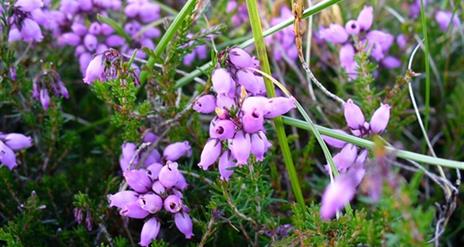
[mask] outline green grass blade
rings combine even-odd
[[[425,129],[428,129],[430,116],[430,92],[431,88],[430,67],[430,60],[429,62],[430,56],[430,48],[427,27],[427,17],[425,11],[425,7],[424,0],[420,0],[421,16],[421,23],[424,41],[424,58],[426,75],[425,92],[425,106],[424,115]]]

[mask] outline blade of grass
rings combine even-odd
[[[454,168],[460,169],[464,170],[464,162],[449,160],[441,158],[437,158],[426,155],[416,153],[387,146],[385,149],[389,152],[400,158],[419,162],[438,166]],[[374,142],[361,138],[347,134],[338,132],[332,129],[318,125],[315,125],[316,129],[320,132],[320,134],[328,136],[357,145],[357,146],[374,150],[375,146]],[[303,129],[310,130],[309,124],[305,121],[284,116],[283,119],[284,123],[293,126]]]
[[[290,179],[292,190],[297,202],[302,207],[306,206],[304,200],[293,161],[281,116],[273,119],[278,140],[281,149],[286,169]],[[257,53],[262,68],[265,73],[271,74],[269,62],[267,55],[263,34],[260,17],[257,4],[257,0],[246,0],[246,1],[250,24],[252,28],[252,31],[255,42]],[[275,96],[275,90],[272,82],[268,78],[264,78],[267,94],[270,98]]]
[[[425,129],[428,129],[429,124],[430,112],[430,88],[431,86],[430,71],[429,50],[430,48],[427,27],[427,19],[425,11],[425,7],[424,0],[420,0],[421,16],[421,22],[422,30],[424,38],[424,59],[426,75],[425,92],[425,108],[424,115]]]
[[[197,77],[203,73],[203,71],[209,71],[207,70],[213,66],[212,62],[208,62],[190,73],[176,82],[175,88],[179,88],[184,86],[193,80],[193,78]],[[305,10],[302,18],[305,19],[339,2],[344,0],[325,0],[306,9]],[[266,37],[271,35],[281,30],[286,27],[290,26],[294,22],[294,18],[292,17],[268,29],[263,32],[263,36]],[[237,46],[244,48],[249,46],[254,43],[254,39],[252,37]],[[237,44],[239,43],[231,43],[231,45]]]

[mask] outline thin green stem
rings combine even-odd
[[[426,73],[425,94],[425,109],[424,114],[425,129],[428,129],[430,116],[430,92],[431,84],[430,71],[429,50],[430,48],[427,27],[427,19],[425,11],[425,7],[424,0],[421,0],[420,6],[421,10],[421,20],[422,30],[424,38],[424,53],[425,69]]]
[[[404,159],[438,166],[461,169],[464,170],[464,162],[457,161],[440,158],[433,157],[404,150],[398,149],[391,147],[385,147],[386,151],[393,154],[397,157]],[[374,142],[361,138],[347,134],[338,132],[332,129],[323,126],[315,125],[316,129],[323,135],[329,136],[340,140],[348,142],[367,149],[374,150],[375,146]],[[304,121],[288,117],[283,117],[284,123],[293,126],[303,129],[310,130],[310,127],[308,123]]]
[[[190,73],[176,82],[175,88],[179,88],[185,86],[195,78],[201,75],[205,71],[209,70],[213,66],[212,62],[208,62]],[[304,19],[316,14],[325,9],[344,0],[327,0],[316,4],[309,8],[305,9],[304,13],[302,18]],[[294,18],[292,17],[264,31],[262,34],[265,37],[269,36],[293,24]],[[237,46],[244,48],[249,46],[254,43],[254,38],[252,37]],[[239,43],[231,43],[231,45],[237,44]]]
[[[305,206],[303,195],[300,186],[290,150],[282,119],[281,116],[273,119],[279,143],[282,153],[286,169],[289,177],[293,192],[297,202],[301,207]],[[247,8],[254,38],[258,57],[263,71],[268,74],[271,74],[271,72],[266,50],[261,23],[258,7],[257,0],[246,0]],[[264,78],[267,94],[270,98],[275,96],[275,91],[273,83],[268,78]]]

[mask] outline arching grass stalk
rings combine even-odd
[[[273,119],[278,140],[282,153],[285,165],[290,181],[292,188],[292,190],[297,202],[301,207],[305,206],[303,195],[300,186],[290,150],[282,119],[280,116]],[[257,4],[257,0],[246,0],[247,7],[251,28],[252,26],[252,31],[255,42],[257,53],[262,68],[264,72],[270,74],[271,72],[262,30],[261,22]],[[267,78],[264,79],[268,97],[275,97],[275,90],[272,82]]]
[[[212,62],[208,62],[197,69],[193,71],[186,76],[177,81],[175,87],[176,88],[182,87],[186,85],[205,71],[207,71],[213,66]],[[312,6],[312,7],[306,9],[303,13],[303,19],[307,18],[339,2],[344,0],[326,0]],[[293,24],[294,18],[292,17],[278,24],[271,27],[263,32],[262,35],[265,37],[269,36]],[[252,37],[239,44],[242,40],[240,39],[234,40],[238,43],[230,43],[230,45],[238,44],[239,47],[244,48],[249,46],[254,43],[254,38]]]
[[[339,175],[338,171],[333,161],[330,151],[321,136],[321,135],[309,116],[306,112],[302,105],[296,100],[295,101],[298,110],[305,120],[307,124],[308,129],[313,133],[317,140],[320,146],[329,165],[329,174],[332,183],[335,177]],[[291,93],[285,88],[285,86],[274,78],[268,73],[259,70],[253,69],[255,71],[259,73],[269,80],[283,91],[285,95],[289,97],[293,97]],[[353,212],[349,203],[344,207],[349,215]]]

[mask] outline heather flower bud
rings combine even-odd
[[[40,101],[42,106],[45,110],[49,108],[50,102],[50,97],[48,91],[45,89],[41,89],[40,92]]]
[[[214,91],[219,94],[223,94],[227,95],[233,90],[234,90],[235,86],[232,78],[228,71],[222,68],[219,68],[214,71],[211,78]]]
[[[26,42],[38,42],[42,41],[43,37],[41,30],[38,24],[33,20],[29,18],[27,18],[23,20],[22,24],[21,33],[22,39]]]
[[[163,156],[166,160],[173,161],[175,161],[184,156],[189,157],[191,154],[191,147],[188,141],[183,141],[185,142],[179,142],[173,143],[169,145],[164,149]]]
[[[27,12],[31,12],[36,9],[41,8],[43,5],[43,1],[41,0],[17,0],[14,6],[19,8],[23,11]]]
[[[251,152],[251,142],[249,134],[244,134],[243,131],[238,131],[235,136],[229,143],[229,148],[232,154],[237,161],[237,165],[242,165],[247,163],[249,156]]]
[[[79,55],[79,60],[80,70],[83,75],[85,75],[87,68],[89,64],[92,59],[92,57],[90,53],[86,52],[83,53]],[[96,80],[95,78],[94,80]]]
[[[338,139],[323,135],[321,135],[321,136],[326,143],[330,146],[337,148],[343,148],[346,144],[346,142],[339,140]],[[334,131],[341,133],[346,134],[346,132],[338,129]]]
[[[185,178],[182,174],[183,173],[179,173],[179,178],[175,186],[177,188],[181,190],[185,190],[188,186],[188,184]]]
[[[261,130],[261,132],[251,135],[251,153],[255,156],[257,161],[263,161],[264,159],[264,155],[268,148],[269,148],[270,144],[267,139],[267,138],[261,138],[266,136],[265,135]]]
[[[214,111],[216,107],[216,100],[215,96],[211,95],[207,94],[209,95],[204,95],[198,98],[195,102],[192,107],[193,109],[194,110],[200,113],[208,114],[209,113],[214,112]]]
[[[11,170],[17,166],[16,158],[15,154],[12,149],[11,149],[5,144],[1,141],[0,142],[0,164],[6,165],[6,166]]]
[[[264,118],[262,112],[256,110],[254,111],[249,113],[245,113],[243,117],[242,118],[242,122],[244,131],[251,134],[251,133],[255,133],[259,131],[264,129]]]
[[[334,182],[328,185],[323,194],[322,199],[320,213],[322,219],[327,220],[331,218],[335,215],[337,211],[341,210],[355,195],[356,187],[354,183],[352,178],[346,175],[341,175],[336,178]]]
[[[141,170],[128,170],[124,171],[123,175],[127,183],[131,188],[137,192],[143,193],[148,191],[151,187],[152,183],[149,176],[145,170],[139,169]]]
[[[64,45],[77,46],[80,42],[80,38],[77,34],[73,33],[63,33],[58,39],[58,43]]]
[[[360,108],[350,99],[348,101],[344,103],[344,115],[348,126],[352,129],[357,129],[363,126],[365,119],[363,114]]]
[[[341,47],[339,55],[340,64],[346,71],[349,75],[354,74],[356,73],[356,69],[355,52],[354,47],[350,44],[346,44]],[[353,79],[351,75],[350,77],[352,79]]]
[[[356,146],[352,144],[347,144],[340,152],[333,157],[333,160],[336,166],[339,171],[343,171],[349,168],[355,161],[357,156],[357,152],[358,150]]]
[[[164,201],[164,209],[169,212],[171,213],[175,213],[179,212],[182,208],[182,201],[180,197],[176,195],[169,195]]]
[[[261,95],[265,94],[266,91],[263,77],[249,70],[244,69],[240,69],[236,74],[237,78],[237,82],[241,85],[244,86],[247,91],[254,95]]]
[[[136,148],[137,148],[135,144],[133,143],[124,143],[122,146],[122,153],[119,160],[120,166],[122,171],[129,169],[129,165],[131,160],[135,154]],[[136,161],[136,160],[137,159],[133,160]]]
[[[8,37],[8,42],[10,43],[15,42],[21,39],[21,34],[19,30],[15,27],[12,27],[9,32]]]
[[[401,66],[401,61],[398,59],[392,56],[387,56],[381,61],[383,66],[388,69],[392,69],[397,68]]]
[[[160,8],[157,4],[150,3],[146,3],[140,8],[139,13],[140,18],[144,24],[145,23],[151,22],[158,19],[159,18],[159,14]]]
[[[149,215],[149,212],[141,208],[138,202],[139,201],[134,201],[127,203],[120,211],[120,215],[125,216],[131,218],[142,219]]]
[[[152,188],[153,192],[154,192],[159,195],[163,195],[166,191],[166,189],[159,181],[155,181],[152,186]]]
[[[123,209],[122,208],[128,203],[136,201],[138,198],[138,193],[137,193],[133,191],[127,190],[125,191],[121,191],[117,193],[112,195],[108,195],[109,207],[115,207]]]
[[[133,18],[137,16],[139,12],[140,8],[140,5],[136,3],[131,4],[127,5],[125,9],[124,8],[124,13],[125,13],[127,17]]]
[[[217,94],[217,99],[216,101],[217,107],[227,109],[231,109],[235,107],[236,105],[235,100],[232,98],[224,94],[219,94],[218,96]]]
[[[210,139],[205,145],[201,154],[200,161],[198,165],[200,167],[204,170],[206,170],[218,159],[221,152],[222,145],[221,144],[217,139]]]
[[[153,217],[145,222],[142,228],[141,233],[140,240],[139,244],[142,246],[149,246],[152,241],[156,238],[158,234],[160,229],[160,225],[159,221],[155,218]]]
[[[322,29],[319,31],[319,35],[321,39],[331,42],[335,44],[341,44],[347,41],[348,37],[348,35],[344,28],[341,25],[337,24],[331,24],[328,28]]]
[[[93,22],[89,27],[89,33],[95,35],[99,35],[101,31],[101,25],[99,23],[95,22]]]
[[[145,166],[148,166],[154,163],[162,161],[161,160],[161,156],[158,151],[157,149],[153,149],[150,154],[146,157],[146,159],[144,163]]]
[[[254,67],[254,65],[252,57],[244,50],[240,48],[237,47],[235,48],[230,49],[229,54],[229,60],[231,64],[232,64],[239,69],[244,68],[250,67]]]
[[[282,115],[286,113],[292,109],[296,107],[295,104],[296,100],[292,97],[288,98],[289,97],[273,97],[275,98],[270,98],[267,105],[266,106],[266,111],[264,115],[265,118],[274,118],[278,116]]]
[[[209,133],[211,138],[215,138],[221,140],[229,139],[233,137],[235,132],[235,125],[232,121],[228,120],[213,120],[210,125]]]
[[[96,37],[95,36],[91,34],[87,34],[84,38],[84,44],[87,49],[91,52],[95,51],[98,45],[98,41]]]
[[[143,136],[143,142],[153,143],[153,142],[157,141],[159,137],[157,135],[150,131],[147,131]]]
[[[144,194],[143,196],[142,194],[138,200],[138,202],[140,207],[145,210],[152,214],[158,212],[163,206],[163,202],[161,197],[155,194]]]
[[[83,36],[87,33],[87,29],[86,26],[80,23],[75,22],[75,23],[72,24],[71,29],[74,32],[72,33],[79,36]]]
[[[351,20],[346,23],[345,28],[346,32],[351,35],[355,35],[359,34],[360,30],[360,27],[356,20]]]
[[[193,225],[192,220],[188,214],[183,212],[178,212],[180,213],[176,213],[174,217],[176,227],[184,234],[186,239],[188,239],[192,238],[193,234],[192,232],[193,230]]]
[[[122,46],[124,43],[125,45],[125,39],[118,35],[111,35],[106,39],[105,43],[109,46],[111,47],[115,47]]]
[[[388,123],[390,116],[390,109],[391,107],[387,104],[381,104],[381,105],[373,114],[371,118],[370,124],[370,128],[373,133],[378,134],[384,131]]]
[[[159,181],[164,187],[169,188],[173,187],[177,183],[179,179],[180,173],[178,169],[178,165],[176,162],[172,162],[168,161],[166,165],[162,167],[159,173],[158,177]]]
[[[439,12],[438,10],[435,16],[435,19],[439,26],[442,31],[445,32],[448,30],[450,24],[452,24],[455,28],[459,28],[460,25],[459,16],[458,14],[452,14],[454,13],[448,11],[444,11],[440,10]]]
[[[11,134],[7,134],[2,138],[5,144],[9,147],[14,151],[19,151],[19,150],[28,148],[32,146],[32,139],[29,137],[22,134],[16,133],[9,133]]]
[[[241,109],[245,114],[247,113],[251,113],[255,111],[264,112],[267,107],[268,102],[268,98],[261,96],[255,96],[253,97],[248,97],[243,101]]]
[[[358,16],[357,21],[360,27],[361,31],[366,31],[370,29],[372,25],[373,21],[373,10],[372,6],[365,6]]]
[[[235,163],[231,160],[231,155],[229,151],[225,151],[221,156],[219,159],[218,166],[221,180],[228,181],[230,177],[234,172]]]
[[[154,180],[158,179],[159,175],[160,172],[163,166],[162,164],[158,163],[154,163],[150,165],[145,169],[147,169],[147,173],[150,178],[154,181]]]
[[[105,67],[104,65],[103,56],[101,55],[96,55],[90,62],[87,67],[83,81],[88,84],[90,84],[97,80],[101,79]]]

